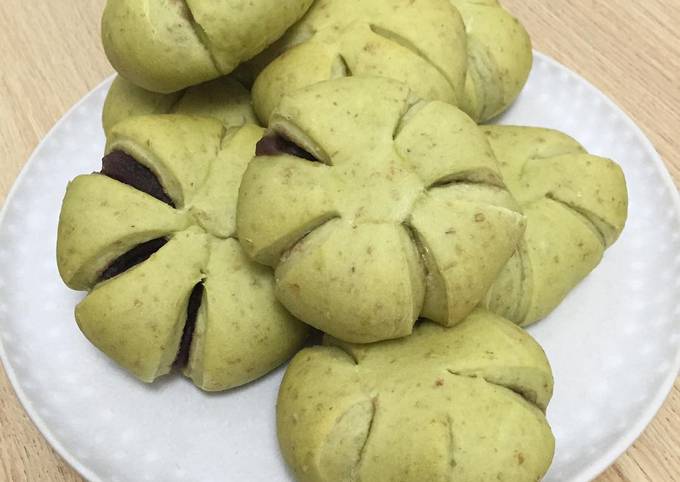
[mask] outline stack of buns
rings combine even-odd
[[[556,445],[545,415],[553,390],[552,372],[544,351],[523,328],[544,318],[592,271],[623,230],[627,215],[627,190],[623,174],[616,162],[588,154],[577,141],[560,132],[532,127],[482,125],[507,109],[522,91],[532,66],[531,42],[522,24],[493,0],[110,0],[101,21],[105,52],[120,75],[113,82],[102,115],[107,141],[100,172],[77,177],[67,187],[59,224],[57,256],[61,277],[68,286],[88,293],[74,311],[79,328],[95,346],[137,378],[149,383],[177,368],[205,391],[223,391],[254,381],[292,358],[279,390],[276,427],[283,456],[300,482],[537,481],[546,474]]]

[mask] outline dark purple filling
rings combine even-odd
[[[146,193],[161,201],[174,207],[172,199],[167,195],[158,179],[154,173],[131,156],[123,151],[116,150],[105,156],[102,160],[102,174]]]
[[[159,238],[138,245],[119,257],[108,266],[100,277],[100,281],[108,280],[126,271],[148,259],[152,255],[163,247],[168,241],[164,238]]]
[[[274,132],[270,132],[263,137],[257,144],[256,149],[256,156],[275,156],[285,154],[309,160],[315,162],[319,161],[310,153],[279,134]]]
[[[174,363],[175,366],[180,368],[186,366],[189,360],[190,348],[196,324],[196,320],[199,308],[200,308],[204,291],[204,285],[199,282],[194,288],[190,296],[187,311],[187,318],[180,344],[180,347]]]

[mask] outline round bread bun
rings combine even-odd
[[[287,96],[273,114],[269,134],[258,145],[258,156],[249,165],[240,188],[237,218],[239,238],[246,252],[256,261],[276,268],[277,297],[298,319],[347,342],[366,343],[409,335],[416,319],[421,315],[446,326],[456,325],[478,305],[514,251],[524,229],[524,219],[510,193],[505,189],[495,158],[483,132],[467,115],[448,103],[416,100],[405,85],[389,79],[352,77],[319,83]]]
[[[217,120],[176,115],[131,117],[112,128],[101,173],[79,176],[69,184],[63,203],[58,230],[57,257],[60,274],[69,288],[89,291],[75,311],[77,323],[86,337],[111,359],[143,381],[151,382],[177,365],[198,387],[210,391],[224,390],[250,382],[280,365],[301,347],[309,330],[287,313],[275,299],[272,272],[247,258],[235,236],[235,208],[240,180],[263,132],[260,127],[250,125],[228,130]]]
[[[486,126],[484,130],[497,157],[505,182],[520,204],[527,219],[527,229],[518,249],[503,270],[487,296],[484,304],[491,310],[523,326],[529,325],[545,317],[557,307],[571,290],[599,264],[606,249],[615,242],[623,230],[627,217],[628,198],[625,177],[620,167],[611,160],[588,154],[578,142],[561,132],[541,128],[506,126]]]
[[[254,105],[259,118],[265,124],[284,95],[314,83],[344,76],[383,76],[405,82],[420,98],[445,101],[457,105],[477,122],[484,122],[501,113],[514,101],[527,81],[533,59],[530,38],[522,25],[495,0],[317,0],[303,19],[288,31],[284,37],[250,64],[248,71],[263,65],[267,65],[257,78],[253,88]]]
[[[540,481],[552,462],[555,441],[544,413],[554,390],[551,369],[542,349],[528,334],[511,322],[483,310],[477,310],[455,328],[446,328],[427,322],[419,323],[411,337],[368,345],[354,345],[327,338],[324,346],[307,348],[296,355],[289,365],[279,392],[277,408],[277,429],[281,451],[299,482],[399,481],[404,482],[469,482],[488,481],[531,482]]]
[[[170,93],[229,74],[241,63],[255,56],[276,40],[307,11],[313,0],[251,0],[246,4],[240,0],[108,0],[102,18],[102,40],[106,54],[114,68],[125,78],[144,89],[160,93]]]

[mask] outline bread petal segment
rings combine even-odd
[[[218,237],[225,238],[236,236],[236,209],[239,187],[244,173],[250,161],[255,155],[256,145],[264,133],[264,129],[253,125],[246,125],[240,128],[230,130],[222,143],[219,153],[210,166],[209,173],[194,199],[190,208],[194,217],[203,228]]]
[[[451,385],[452,403],[449,413],[451,422],[455,465],[451,471],[450,480],[469,480],[473,481],[504,480],[532,481],[541,479],[551,465],[555,449],[555,439],[544,415],[541,411],[510,390],[479,378],[457,378]]]
[[[421,379],[409,377],[391,388],[383,387],[376,399],[377,408],[372,424],[370,436],[366,444],[356,480],[398,480],[406,482],[450,482],[450,469],[455,463],[456,450],[451,450],[453,437],[450,432],[448,414],[443,410],[437,393],[433,393],[434,382],[437,378],[432,371],[420,367],[422,379],[434,381],[423,388]],[[411,373],[415,370],[415,366],[404,370]]]
[[[561,132],[549,129],[517,126],[501,126],[487,125],[482,128],[496,157],[505,182],[509,189],[520,203],[530,200],[523,185],[522,176],[525,164],[530,159],[546,159],[566,155],[575,155],[585,153],[584,149],[576,140]]]
[[[592,228],[587,219],[560,203],[549,199],[541,199],[527,206],[524,211],[527,218],[527,228],[524,241],[523,255],[515,254],[512,261],[505,267],[502,276],[510,277],[523,270],[530,272],[530,277],[522,276],[524,295],[528,299],[520,301],[523,308],[512,318],[523,326],[548,315],[578,283],[582,281],[601,261],[604,251],[601,237]],[[504,284],[498,280],[490,291],[487,300],[488,307],[497,313],[504,314],[505,309],[517,306],[516,287]],[[556,224],[555,219],[561,220]]]
[[[73,289],[84,290],[92,288],[103,272],[114,260],[139,244],[183,230],[189,225],[188,216],[142,192],[103,175],[93,174],[78,177],[69,184],[62,206],[58,230],[57,261],[60,273],[66,284]]]
[[[412,273],[412,269],[420,269],[415,248],[405,230],[399,226],[388,224],[366,224],[353,226],[341,220],[333,220],[313,232],[294,247],[276,270],[277,296],[293,314],[325,332],[346,340],[362,343],[408,335],[421,308],[424,289],[421,273]]]
[[[511,391],[478,378],[438,376],[435,371],[406,367],[405,372],[419,371],[419,377],[410,377],[391,389],[384,388],[377,397],[378,407],[356,480],[398,480],[408,482],[432,481],[436,482],[508,480],[536,480],[548,470],[554,450],[554,438],[542,412]]]
[[[492,384],[506,388],[520,395],[530,404],[545,412],[553,393],[553,377],[545,354],[541,347],[520,328],[504,319],[480,308],[472,312],[459,326],[455,336],[448,339],[448,343],[442,344],[438,342],[440,328],[430,327],[421,341],[430,345],[431,349],[441,355],[450,373],[459,376],[483,379]]]
[[[107,151],[122,150],[130,155],[153,172],[159,179],[168,194],[179,208],[189,205],[208,174],[211,165],[219,152],[224,131],[222,124],[212,119],[173,115],[171,116],[144,116],[127,119],[113,128],[108,140]]]
[[[152,382],[158,377],[169,372],[177,354],[187,314],[188,301],[194,287],[202,278],[208,255],[208,236],[195,227],[177,234],[162,248],[145,262],[114,278],[97,286],[76,308],[76,319],[80,328],[86,337],[105,354],[145,382]]]
[[[422,0],[401,0],[389,6],[377,1],[370,23],[372,29],[377,33],[410,50],[414,54],[420,57],[445,78],[448,85],[445,91],[440,92],[444,97],[423,97],[427,99],[444,101],[450,97],[456,106],[463,94],[466,67],[468,61],[465,48],[466,41],[463,20],[459,12],[449,0],[438,1]],[[407,83],[418,93],[418,80],[414,77],[414,84]],[[400,77],[392,77],[400,81]]]
[[[528,160],[524,168],[523,179],[527,186],[532,186],[527,190],[534,196],[537,189],[547,197],[562,203],[584,216],[598,232],[607,248],[614,243],[623,229],[627,217],[628,199],[625,179],[621,168],[611,160],[585,154],[553,157],[549,159]],[[588,176],[584,176],[584,172],[588,172]]]
[[[416,232],[427,262],[427,268],[432,274],[427,277],[429,283],[422,316],[450,327],[467,316],[482,299],[515,249],[524,229],[524,219],[521,214],[506,208],[480,202],[474,198],[469,201],[462,199],[457,185],[435,189],[418,201],[408,222]],[[463,192],[469,189],[462,185]],[[485,188],[493,193],[493,188]]]
[[[234,70],[240,63],[253,57],[279,38],[292,24],[302,16],[312,3],[312,0],[262,0],[251,2],[246,6],[241,0],[186,0],[195,21],[220,71],[226,74]]]
[[[360,23],[349,27],[345,36],[340,40],[338,51],[347,64],[349,73],[355,76],[372,76],[398,79],[411,87],[419,98],[438,99],[446,102],[457,103],[457,94],[446,74],[417,47],[398,33],[388,29],[366,23]]]
[[[526,82],[531,69],[533,60],[531,42],[529,35],[521,23],[506,10],[495,0],[484,1],[474,0],[450,0],[462,15],[467,35],[468,57],[468,68],[466,82],[466,95],[462,107],[472,118],[484,120],[495,117],[516,99]]]
[[[352,482],[356,480],[356,472],[373,418],[374,407],[370,392],[362,390],[357,368],[351,358],[338,349],[325,347],[313,347],[300,351],[289,365],[280,388],[277,405],[277,432],[283,456],[293,469],[297,480],[304,482],[332,481],[337,482]]]
[[[263,376],[292,356],[308,335],[310,330],[293,318],[275,299],[273,278],[269,269],[253,262],[246,257],[237,241],[233,239],[222,240],[212,239],[210,258],[207,268],[204,299],[198,316],[190,353],[189,363],[185,369],[185,374],[191,378],[197,386],[207,391],[218,391],[242,385]]]
[[[279,123],[291,123],[317,144],[329,158],[321,161],[336,165],[340,165],[356,161],[357,155],[371,156],[372,152],[379,151],[381,156],[387,149],[392,150],[393,134],[401,117],[408,110],[410,93],[406,85],[391,80],[372,78],[344,78],[318,84],[298,91],[293,95],[284,98],[271,121],[272,127],[276,130]]]
[[[109,0],[104,11],[102,21],[102,40],[107,56],[114,67],[120,74],[142,88],[161,93],[171,93],[192,85],[216,78],[221,75],[208,50],[195,30],[192,15],[184,1],[180,0]]]
[[[272,113],[287,93],[291,93],[309,85],[332,79],[335,75],[340,76],[349,75],[347,71],[334,69],[340,60],[338,46],[321,43],[305,43],[283,53],[269,64],[262,75],[258,76],[253,86],[253,104],[258,117],[263,124],[268,124]],[[300,69],[299,65],[304,65],[305,69]]]
[[[277,156],[276,158],[266,157],[255,158],[250,164],[244,175],[239,192],[237,225],[240,241],[245,251],[257,261],[274,267],[278,264],[283,253],[304,236],[337,215],[334,203],[329,195],[330,181],[330,173],[324,164],[307,162],[291,156]]]
[[[430,102],[416,105],[402,120],[395,141],[395,147],[400,156],[406,160],[427,186],[457,181],[469,181],[504,186],[495,156],[483,133],[467,115],[453,106],[442,102]]]
[[[552,394],[552,374],[543,350],[529,335],[511,322],[483,310],[477,310],[453,329],[426,322],[419,324],[410,337],[370,344],[354,344],[327,337],[324,346],[301,351],[291,362],[280,389],[277,409],[278,437],[284,457],[300,481],[311,482],[398,480],[408,482],[437,481],[540,480],[549,468],[554,452],[554,437],[543,413]]]
[[[149,91],[138,86],[120,76],[116,76],[109,90],[103,109],[102,120],[104,129],[107,135],[116,124],[128,118],[143,115],[164,114],[169,113],[173,106],[181,99],[183,92],[178,92],[167,94],[162,94]]]

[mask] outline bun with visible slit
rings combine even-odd
[[[485,126],[484,130],[495,153],[508,188],[519,202],[527,219],[527,229],[517,251],[507,264],[489,292],[484,304],[491,310],[523,326],[529,325],[545,317],[561,303],[568,293],[598,265],[606,249],[617,240],[623,229],[627,218],[628,198],[625,178],[622,169],[612,160],[588,154],[580,144],[565,134],[550,129],[510,126]]]
[[[552,460],[556,442],[544,414],[553,392],[553,376],[543,350],[528,334],[509,321],[478,308],[455,328],[445,328],[429,322],[419,323],[411,337],[368,345],[349,344],[327,337],[323,346],[308,348],[297,354],[289,365],[280,388],[277,406],[277,430],[281,452],[299,482],[399,481],[404,482],[475,482],[484,481],[531,482],[541,480]]]
[[[255,56],[276,40],[295,22],[302,16],[312,3],[312,0],[250,0],[246,3],[241,0],[108,0],[102,18],[102,41],[109,61],[122,77],[147,90],[160,93],[170,93],[229,74],[241,63]]]
[[[530,38],[523,25],[495,0],[317,0],[300,22],[295,25],[277,42],[244,68],[244,72],[261,69],[253,87],[254,109],[264,125],[283,96],[315,83],[348,76],[374,76],[387,77],[406,83],[420,98],[447,102],[458,106],[477,122],[487,121],[507,109],[517,97],[527,81],[533,58]]]
[[[264,130],[252,125],[227,129],[217,120],[173,115],[131,117],[112,128],[101,172],[77,177],[69,185],[63,202],[58,229],[57,258],[60,275],[70,288],[89,292],[76,308],[76,320],[84,335],[111,359],[143,381],[151,382],[178,366],[198,387],[210,391],[224,390],[255,380],[284,362],[300,348],[308,334],[308,328],[288,314],[275,299],[273,278],[270,270],[246,258],[235,233],[235,215],[238,185]]]
[[[407,336],[420,315],[446,326],[456,325],[479,304],[515,249],[524,229],[524,217],[504,184],[496,160],[484,134],[467,115],[449,103],[417,100],[406,85],[390,79],[350,77],[316,84],[286,96],[271,118],[270,132],[258,145],[258,156],[249,164],[240,188],[237,218],[239,239],[246,252],[257,261],[275,268],[277,298],[297,317],[320,330],[347,341],[365,343]]]

